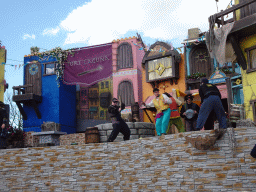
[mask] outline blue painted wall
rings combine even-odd
[[[190,52],[192,48],[187,46],[185,47],[186,49],[186,58],[187,72],[187,76],[191,75],[190,73],[189,60],[190,62],[189,58]]]
[[[76,87],[74,86],[66,85],[61,83],[59,88],[56,79],[56,75],[51,75],[43,76],[44,72],[44,65],[41,65],[42,69],[42,102],[38,106],[39,110],[41,113],[42,118],[38,119],[33,108],[28,106],[23,107],[29,119],[23,121],[23,127],[24,131],[30,131],[41,132],[41,123],[48,121],[52,121],[61,124],[61,130],[68,133],[72,133],[76,132],[76,104],[75,106],[76,98]],[[44,59],[40,60],[38,56],[33,56],[24,58],[24,63],[30,62],[35,60],[41,63],[47,63],[56,61],[56,58],[50,57],[48,59]],[[25,85],[25,75],[24,75],[23,82]],[[24,73],[25,74],[26,64],[24,67]]]
[[[61,125],[61,130],[64,132],[71,133],[75,133],[76,131],[76,86],[74,85],[66,85],[61,82],[60,81],[59,96],[59,118]]]

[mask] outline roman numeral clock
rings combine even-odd
[[[176,85],[179,78],[179,65],[181,58],[177,50],[172,50],[171,46],[166,43],[162,42],[157,42],[151,46],[149,50],[150,51],[147,51],[143,59],[142,63],[146,70],[146,81],[152,85],[152,87],[158,87],[158,84],[162,81],[170,80],[170,83],[173,84],[173,81]]]

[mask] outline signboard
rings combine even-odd
[[[210,78],[209,83],[213,84],[226,83],[226,78],[220,78],[218,79],[211,79]]]
[[[74,56],[69,55],[65,64],[64,75],[64,82],[67,84],[77,84],[85,86],[89,86],[110,77],[112,74],[112,44],[106,44],[92,47],[87,47],[74,50]]]
[[[149,82],[158,80],[163,79],[165,79],[173,77],[173,62],[174,62],[172,57],[165,57],[163,58],[157,59],[148,61],[147,66],[147,77]]]
[[[218,70],[216,71],[210,76],[209,83],[213,84],[226,83],[226,77],[225,73],[222,72]]]

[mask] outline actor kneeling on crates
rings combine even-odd
[[[123,110],[125,107],[125,106],[122,102],[121,106],[121,110],[120,109],[119,103],[118,99],[114,98],[112,100],[112,106],[111,104],[108,108],[108,111],[110,115],[112,122],[113,130],[110,135],[107,141],[108,142],[113,142],[116,138],[120,131],[124,136],[124,140],[129,140],[130,138],[130,130],[128,126],[125,122],[121,117],[121,115],[120,111]]]
[[[218,89],[215,85],[209,83],[208,80],[209,79],[203,78],[201,82],[201,85],[199,89],[199,96],[200,94],[202,104],[200,109],[197,121],[196,129],[199,130],[204,130],[203,127],[211,111],[214,110],[214,111],[219,122],[220,128],[227,128],[226,116],[224,108],[221,101],[221,95]]]

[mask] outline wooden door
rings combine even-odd
[[[42,85],[41,78],[42,74],[41,73],[41,65],[42,64],[38,63],[27,64],[25,71],[25,85],[29,85],[29,84],[33,85],[32,87],[28,87],[25,89],[25,93],[33,93],[33,94],[41,96],[41,83]]]
[[[193,48],[190,54],[190,74],[197,73],[197,72],[201,73],[205,73],[208,79],[211,74],[211,66],[210,57],[207,49],[206,46],[204,46],[198,45]]]
[[[124,81],[120,83],[118,87],[118,99],[119,97],[121,98],[121,102],[125,104],[125,106],[130,106],[134,103],[134,99],[133,86],[131,82],[127,81]]]

